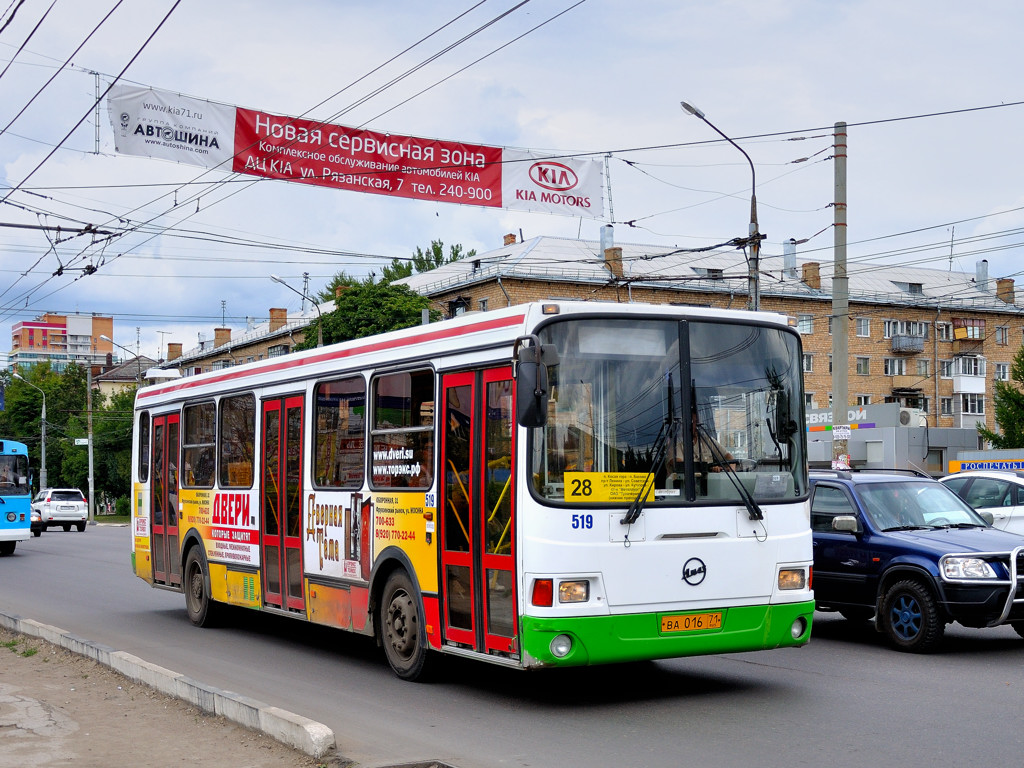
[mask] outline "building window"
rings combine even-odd
[[[955,339],[983,340],[985,335],[985,321],[981,319],[953,318],[953,334]]]
[[[488,299],[484,298],[478,299],[478,306],[480,311],[483,312],[488,310]]]
[[[962,413],[967,414],[975,414],[980,415],[985,413],[984,404],[984,396],[979,394],[961,394],[962,404]]]
[[[888,339],[894,336],[910,336],[923,338],[927,338],[927,331],[928,327],[927,323],[912,321],[884,320],[884,338]]]
[[[870,318],[856,318],[855,320],[856,336],[861,337],[870,337]]]
[[[935,324],[936,338],[940,341],[952,341],[953,337],[952,324],[945,322],[939,322]]]
[[[870,375],[870,357],[856,357],[856,373],[859,375]]]
[[[1001,381],[1009,381],[1010,364],[1006,363],[995,363],[995,379]]]
[[[953,360],[939,360],[939,366],[940,378],[952,378],[953,372]]]
[[[901,358],[884,358],[883,365],[883,372],[885,376],[890,376],[905,375],[906,371],[905,359]]]
[[[829,374],[833,374],[833,369],[832,356],[830,353],[828,356],[828,370]]]
[[[833,317],[829,315],[828,320],[828,334],[832,336],[833,330]]]
[[[995,340],[997,345],[1001,345],[1004,346],[1009,344],[1009,327],[1004,326],[1000,326],[995,328]]]
[[[953,416],[953,397],[940,397],[940,411],[942,416]]]
[[[287,345],[282,344],[269,347],[267,351],[267,357],[270,358],[281,356],[288,354],[289,350]]]
[[[985,359],[973,356],[958,357],[955,361],[954,370],[957,375],[968,376],[984,376],[986,371]]]
[[[871,395],[863,394],[856,396],[856,406],[866,406],[871,404]]]
[[[803,372],[813,372],[813,354],[803,354],[802,356]]]
[[[918,358],[916,361],[916,371],[917,375],[926,378],[930,376],[930,360],[926,358]]]
[[[816,404],[814,400],[814,393],[806,392],[804,393],[805,400],[805,405],[804,403],[806,409],[816,409]]]
[[[813,316],[808,314],[798,315],[797,322],[797,329],[800,334],[813,334]]]

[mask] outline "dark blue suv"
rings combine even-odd
[[[967,627],[990,627],[1008,623],[1024,638],[1024,537],[994,528],[944,485],[923,475],[822,470],[811,472],[811,521],[814,553],[813,586],[818,611],[837,611],[850,620],[867,620],[874,616],[876,626],[898,650],[917,652],[931,651],[940,643],[946,624],[955,621]]]

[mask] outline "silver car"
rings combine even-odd
[[[38,513],[40,517],[39,525],[42,532],[49,527],[59,525],[66,531],[70,531],[71,526],[75,525],[80,532],[86,529],[88,513],[88,505],[84,494],[77,488],[55,488],[41,490],[32,500],[31,507],[32,513]]]
[[[1014,533],[1024,535],[1024,472],[991,470],[970,470],[940,478],[942,482],[976,510],[993,514],[993,526]]]

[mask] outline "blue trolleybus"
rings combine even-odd
[[[27,540],[30,535],[30,502],[31,496],[27,447],[22,443],[9,440],[0,440],[0,556],[13,555],[18,541]]]

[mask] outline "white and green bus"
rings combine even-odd
[[[197,626],[230,619],[225,603],[376,637],[396,675],[413,680],[442,652],[525,669],[667,658],[804,645],[810,637],[813,607],[800,337],[779,314],[647,305],[553,302],[521,305],[301,352],[143,388],[136,397],[133,496],[133,570],[152,585],[184,592],[188,616]]]

